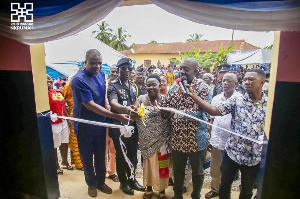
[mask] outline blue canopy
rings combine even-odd
[[[55,70],[48,66],[46,66],[46,73],[53,79],[57,79],[62,77],[64,76],[66,76],[61,73]]]

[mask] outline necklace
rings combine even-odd
[[[148,97],[148,101],[151,107],[151,104],[153,106],[157,106],[157,103],[153,102],[155,103],[152,103],[149,97],[149,94]],[[159,93],[158,98],[158,99],[154,101],[158,101],[161,97],[161,93],[160,95]]]

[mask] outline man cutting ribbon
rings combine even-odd
[[[127,124],[128,120],[128,116],[124,114],[119,114],[113,113],[105,109],[106,84],[104,72],[101,70],[102,66],[102,57],[99,51],[95,49],[91,49],[86,52],[86,62],[85,60],[86,67],[77,73],[73,78],[72,83],[74,106],[74,117],[94,121],[105,122],[106,118],[104,117],[109,117]],[[106,133],[105,127],[86,124],[84,123],[74,122],[74,129],[77,136],[80,153],[81,154],[84,167],[85,180],[88,186],[88,193],[90,197],[97,197],[97,189],[105,193],[110,194],[112,193],[112,189],[105,184],[105,176],[106,172],[105,163]]]
[[[201,195],[200,194],[204,178],[204,172],[203,165],[205,162],[205,154],[209,138],[207,124],[201,123],[190,118],[178,115],[180,116],[175,118],[172,121],[173,136],[172,137],[172,157],[174,173],[174,185],[173,189],[175,194],[174,199],[182,199],[186,162],[189,157],[192,169],[193,191],[191,195],[192,199],[199,199]],[[161,104],[162,107],[168,107],[183,111],[203,120],[207,121],[206,113],[200,109],[200,108],[191,97],[184,93],[180,92],[180,88],[177,84],[173,84],[168,94],[162,99]],[[184,60],[183,60],[180,66],[180,74],[187,77],[187,81],[191,86],[193,92],[197,93],[196,95],[205,101],[210,102],[212,94],[211,88],[202,80],[195,77],[198,69],[198,63],[195,59],[189,58]]]
[[[120,183],[120,188],[125,194],[132,195],[134,194],[134,190],[145,191],[145,187],[140,185],[135,178],[135,176],[131,179],[132,174],[131,169],[126,160],[123,153],[120,143],[122,141],[127,150],[127,156],[130,161],[135,169],[137,164],[137,153],[138,137],[138,133],[136,132],[130,137],[126,138],[122,136],[120,140],[120,133],[119,129],[111,129],[110,136],[112,137],[116,151],[116,168]],[[137,117],[137,113],[133,107],[133,105],[136,99],[136,91],[134,86],[129,80],[129,74],[133,69],[131,61],[129,58],[121,58],[118,62],[116,66],[118,69],[119,77],[110,83],[107,94],[108,98],[112,111],[119,113],[125,113],[130,114],[130,112],[133,117]],[[118,125],[118,120],[114,122]],[[135,123],[132,124],[136,127]]]

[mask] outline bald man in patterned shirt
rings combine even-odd
[[[185,175],[185,169],[187,162],[187,158],[189,158],[192,170],[193,191],[191,195],[192,199],[199,199],[201,195],[200,194],[204,178],[204,172],[203,165],[205,161],[205,154],[209,141],[208,126],[195,120],[185,117],[174,115],[172,121],[172,128],[173,132],[172,141],[172,157],[174,173],[174,185],[173,189],[175,194],[174,199],[182,199],[184,179]],[[200,108],[191,97],[181,92],[180,87],[175,83],[170,89],[169,93],[161,100],[161,106],[165,107],[169,107],[177,109],[201,119],[207,121],[206,113],[202,110]],[[195,59],[189,58],[182,61],[180,68],[180,74],[187,77],[187,83],[191,85],[191,88],[196,95],[203,100],[210,103],[212,96],[212,89],[202,80],[194,77],[198,70],[198,63]]]

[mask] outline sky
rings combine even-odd
[[[144,44],[149,43],[152,39],[160,43],[185,42],[186,39],[190,38],[191,34],[195,33],[204,34],[202,38],[210,41],[215,40],[231,40],[233,31],[229,29],[195,23],[186,19],[180,17],[167,12],[153,4],[149,5],[142,5],[118,7],[116,8],[101,21],[106,21],[115,32],[119,26],[124,28],[131,36],[127,41],[127,45],[131,45],[132,43],[139,44]],[[273,44],[274,36],[274,32],[265,32],[243,31],[235,30],[233,40],[239,40],[243,39],[247,42],[261,48]],[[92,31],[98,29],[96,24],[77,34],[82,36],[91,37],[92,35]]]

